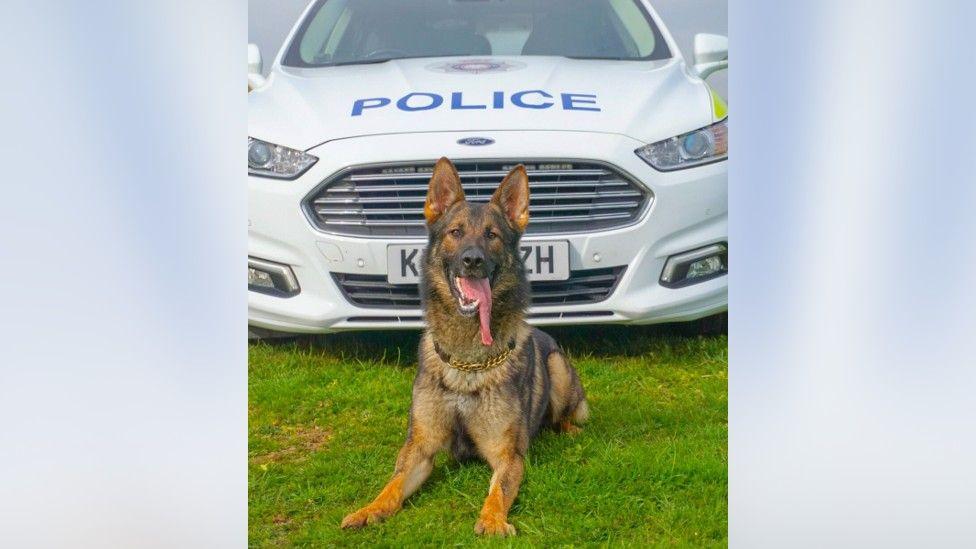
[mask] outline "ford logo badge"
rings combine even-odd
[[[485,137],[469,137],[460,139],[456,142],[461,145],[472,146],[485,146],[490,145],[496,143],[493,139]]]

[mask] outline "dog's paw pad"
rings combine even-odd
[[[378,513],[372,512],[367,509],[361,509],[346,516],[341,523],[341,528],[346,529],[357,529],[362,528],[368,525],[377,523],[383,520],[383,517]]]
[[[513,536],[516,534],[516,530],[514,526],[504,521],[491,521],[479,520],[476,524],[474,529],[476,534],[480,535],[501,536]]]
[[[565,421],[560,424],[560,431],[568,435],[573,436],[578,434],[582,432],[581,428],[573,424],[568,421]]]

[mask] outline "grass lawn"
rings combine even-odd
[[[525,546],[576,545],[726,545],[727,532],[727,337],[682,337],[666,327],[591,327],[547,330],[561,342],[580,373],[591,407],[591,421],[574,437],[544,431],[530,447],[524,482],[509,518],[519,535],[502,541],[480,539],[472,532],[492,473],[483,462],[458,464],[441,454],[429,481],[387,522],[358,531],[340,531],[339,524],[344,515],[369,502],[388,479],[405,433],[419,332],[389,332],[341,334],[281,343],[253,343],[249,350],[249,530],[251,546],[399,546],[480,544]]]

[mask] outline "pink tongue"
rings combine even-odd
[[[468,298],[472,298],[479,301],[479,313],[481,337],[483,345],[489,346],[494,342],[490,330],[490,321],[492,301],[491,289],[487,278],[469,278],[461,277],[459,280],[463,292]]]

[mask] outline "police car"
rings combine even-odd
[[[320,333],[342,330],[422,327],[417,265],[427,238],[422,208],[434,161],[445,155],[457,164],[468,201],[486,201],[511,166],[524,163],[531,181],[531,219],[521,246],[533,292],[529,318],[534,324],[653,323],[696,320],[727,310],[727,117],[725,104],[702,79],[727,65],[727,40],[719,35],[696,35],[693,65],[686,62],[652,5],[640,0],[315,0],[306,9],[273,62],[268,78],[262,77],[260,53],[249,45],[249,324],[253,332]]]

